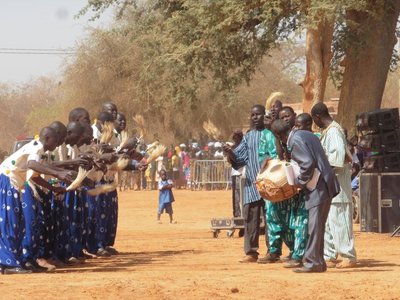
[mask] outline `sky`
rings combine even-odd
[[[19,52],[23,50],[7,50],[11,49],[65,49],[72,48],[90,32],[90,28],[107,28],[112,19],[112,9],[107,10],[101,18],[95,21],[89,21],[91,14],[76,19],[75,15],[86,5],[87,0],[0,0],[0,82],[17,83],[22,83],[41,76],[60,76],[66,59],[73,59],[72,55],[48,54],[6,54],[2,52]]]

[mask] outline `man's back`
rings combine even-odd
[[[333,121],[323,132],[321,138],[321,143],[324,150],[328,158],[329,164],[333,167],[341,187],[341,192],[334,198],[332,202],[341,203],[352,203],[351,180],[351,168],[350,164],[346,162],[346,157],[350,158],[352,153],[348,154],[346,153],[347,141],[343,130],[337,122]]]

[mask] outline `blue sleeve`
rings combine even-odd
[[[241,142],[233,151],[235,157],[235,161],[233,162],[232,163],[232,167],[237,170],[245,166],[248,160],[248,145],[246,137],[246,135],[242,140]]]

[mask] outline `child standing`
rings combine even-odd
[[[172,180],[168,179],[166,169],[165,171],[164,169],[160,171],[160,180],[158,185],[159,193],[159,205],[157,219],[159,223],[161,223],[160,218],[160,217],[164,210],[169,214],[171,224],[175,223],[177,223],[173,221],[173,215],[172,202],[174,202],[174,197],[172,191],[173,184]]]

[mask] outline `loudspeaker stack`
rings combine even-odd
[[[359,135],[359,146],[368,151],[373,154],[364,160],[363,171],[360,176],[360,219],[361,231],[374,232],[396,232],[400,227],[400,141],[399,108],[385,109],[375,110],[358,115],[356,125]]]
[[[400,133],[399,110],[397,107],[392,109],[381,109],[367,112],[357,116],[356,126],[360,137],[359,140],[359,146],[367,151],[373,152],[373,155],[365,159],[364,166],[364,172],[400,172]]]

